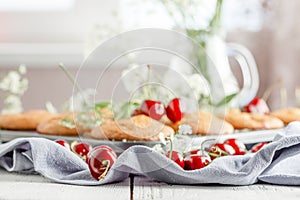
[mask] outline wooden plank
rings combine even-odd
[[[262,199],[282,200],[283,199],[296,200],[300,200],[300,187],[292,186],[279,186],[263,184],[257,184],[249,186],[221,186],[217,185],[201,186],[194,186],[172,185],[167,184],[154,181],[153,180],[139,177],[135,177],[134,181],[133,200],[152,199],[170,199],[174,200],[191,199],[203,199],[207,200],[226,199],[241,199],[245,200]]]
[[[0,199],[15,199],[13,200],[24,199],[32,200],[51,199],[61,200],[70,199],[74,200],[91,199],[121,199],[128,200],[130,197],[130,180],[128,179],[123,182],[119,183],[100,186],[78,186],[54,183],[43,177],[39,175],[28,175],[16,173],[9,173],[0,168]]]

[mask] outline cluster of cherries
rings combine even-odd
[[[148,116],[156,120],[160,120],[165,113],[169,119],[173,122],[177,122],[181,120],[183,116],[182,108],[180,99],[179,98],[175,98],[171,100],[167,106],[166,108],[163,103],[159,101],[149,100],[144,100],[141,105],[140,108],[134,110],[132,114],[132,116],[143,114]]]
[[[184,154],[184,156],[180,153],[176,151],[168,151],[165,155],[176,163],[182,168],[186,170],[193,170],[200,169],[206,166],[211,163],[214,159],[224,156],[228,156],[243,155],[247,153],[248,151],[245,145],[240,141],[236,139],[232,138],[226,140],[222,143],[215,143],[210,146],[207,150],[207,151],[200,149],[193,150],[189,152]],[[263,142],[255,145],[249,150],[250,152],[255,153],[261,149],[263,147],[268,144],[267,142]]]
[[[117,158],[117,155],[114,150],[110,147],[105,145],[97,146],[93,148],[90,144],[83,142],[78,142],[76,141],[72,142],[71,146],[70,147],[69,143],[64,140],[55,140],[55,142],[61,145],[67,149],[73,152],[81,158],[86,161],[90,170],[91,174],[96,180],[100,180],[104,178],[111,167],[114,163]]]
[[[213,160],[219,157],[231,155],[243,155],[248,152],[244,144],[236,139],[231,138],[222,143],[216,143],[210,146],[207,151],[200,149],[193,150],[183,155],[176,151],[168,151],[165,155],[175,162],[181,167],[186,170],[193,170],[202,168],[208,165]],[[70,147],[69,143],[64,140],[56,140],[54,141],[67,149],[73,152],[81,158],[86,161],[90,170],[91,174],[96,180],[100,180],[104,178],[116,160],[117,159],[117,155],[111,147],[104,145],[93,147],[89,143],[73,141]],[[169,103],[166,108],[163,103],[159,101],[149,100],[144,100],[139,109],[134,110],[132,116],[143,114],[148,116],[156,120],[160,120],[165,113],[169,119],[174,123],[179,121],[182,119],[183,115],[181,104],[179,98],[174,98]],[[263,99],[258,98],[254,98],[248,105],[244,107],[244,111],[254,113],[266,114],[269,113],[269,108]],[[252,147],[251,152],[254,153],[258,151],[268,143],[266,142],[262,142]]]

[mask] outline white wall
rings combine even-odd
[[[1,0],[0,4],[0,68],[15,67],[24,62],[28,67],[51,67],[56,66],[58,62],[63,62],[67,65],[72,66],[77,66],[82,61],[86,41],[89,33],[96,23],[108,23],[113,26],[117,26],[117,22],[113,16],[118,8],[118,0],[73,0],[72,6],[66,10],[52,10],[46,11],[42,8],[43,11],[29,10],[31,9],[25,6],[23,11],[19,8],[16,10],[9,10],[1,9]]]

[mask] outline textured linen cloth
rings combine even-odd
[[[300,122],[293,122],[286,127],[283,131],[278,131],[278,135],[273,142],[269,144],[255,154],[249,154],[242,156],[227,156],[216,159],[209,165],[202,169],[190,171],[183,170],[171,160],[147,147],[141,146],[133,146],[121,154],[107,175],[104,180],[98,181],[94,180],[89,171],[87,164],[77,156],[65,148],[54,142],[43,138],[19,138],[4,144],[0,144],[0,166],[9,171],[14,171],[24,173],[38,173],[56,182],[63,183],[81,185],[98,185],[121,181],[127,178],[131,174],[142,175],[153,178],[160,181],[173,184],[208,184],[213,183],[233,185],[247,185],[262,181],[267,183],[287,185],[300,185]]]

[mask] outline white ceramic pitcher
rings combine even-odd
[[[218,35],[212,35],[207,38],[206,45],[206,52],[209,59],[207,68],[210,79],[212,90],[212,94],[214,97],[214,101],[218,102],[228,95],[238,93],[230,103],[231,107],[242,107],[249,103],[256,95],[259,87],[259,77],[257,68],[256,63],[250,51],[245,47],[239,44],[235,43],[226,43],[222,37]],[[241,88],[239,86],[236,78],[233,74],[230,66],[228,56],[235,58],[241,69],[243,77],[243,84]],[[225,91],[220,92],[221,88]],[[219,78],[213,78],[217,76]]]

